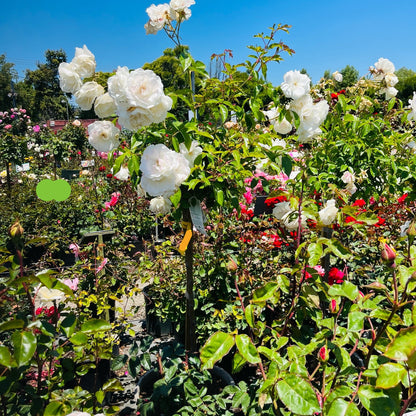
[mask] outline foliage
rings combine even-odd
[[[0,57],[0,89],[1,93],[0,98],[0,111],[5,111],[13,107],[14,107],[13,94],[15,93],[13,80],[16,78],[17,74],[13,63],[7,62],[6,55],[2,54]]]

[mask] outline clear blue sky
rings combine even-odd
[[[416,0],[387,1],[353,0],[336,1],[302,0],[262,0],[258,1],[238,0],[196,0],[196,4],[191,7],[192,17],[182,25],[182,41],[189,46],[194,57],[208,64],[213,53],[220,53],[225,49],[231,49],[234,54],[233,64],[245,60],[249,51],[245,45],[259,43],[252,37],[275,23],[289,24],[293,27],[288,35],[282,33],[281,39],[297,52],[292,57],[286,56],[284,62],[270,66],[269,78],[275,85],[280,84],[284,73],[289,70],[305,68],[316,83],[327,68],[331,71],[343,69],[346,65],[354,65],[363,76],[379,57],[391,59],[397,69],[404,66],[416,71]],[[145,9],[152,4],[151,0],[141,0],[118,2],[103,0],[98,2],[73,0],[69,2],[42,0],[22,0],[15,2],[9,2],[0,16],[0,54],[6,54],[7,62],[14,62],[21,78],[26,68],[35,69],[37,62],[44,62],[45,49],[65,49],[69,62],[74,54],[75,47],[86,45],[96,56],[97,70],[111,71],[119,66],[127,66],[133,70],[159,57],[165,48],[173,46],[171,42],[163,32],[153,35],[146,35],[143,27],[148,19]]]

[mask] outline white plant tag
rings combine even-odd
[[[190,208],[189,206],[189,208],[193,225],[194,225],[197,231],[204,235],[207,235],[205,230],[204,223],[204,216],[201,208],[200,201],[194,196],[189,199]]]

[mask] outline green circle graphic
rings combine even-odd
[[[66,181],[62,179],[56,180],[45,179],[39,182],[36,188],[36,193],[38,198],[44,201],[52,201],[50,200],[63,201],[68,199],[71,193],[71,188],[70,184]]]

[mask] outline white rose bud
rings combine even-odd
[[[97,116],[101,118],[104,118],[112,116],[116,111],[116,106],[114,101],[108,93],[105,93],[105,94],[98,96],[95,101],[94,106],[94,110]]]
[[[127,167],[122,166],[118,172],[114,175],[114,179],[115,178],[122,181],[127,181],[130,176],[130,175],[129,171]]]
[[[58,70],[60,83],[60,87],[63,92],[73,94],[80,89],[82,85],[82,81],[79,75],[75,70],[74,64],[70,63],[64,62],[59,65]]]
[[[84,44],[83,48],[76,48],[75,55],[71,63],[75,66],[77,72],[81,78],[90,77],[94,76],[96,65],[95,56],[91,53]]]
[[[89,143],[99,152],[108,152],[117,148],[119,144],[119,139],[120,131],[112,122],[108,121],[96,121],[88,126],[89,139]]]
[[[94,101],[98,96],[103,95],[105,91],[103,87],[95,81],[86,82],[75,94],[76,103],[80,106],[82,110],[86,111],[91,109]]]
[[[333,79],[338,82],[342,82],[343,80],[343,76],[340,72],[336,71],[332,74]]]
[[[194,162],[197,157],[198,156],[203,152],[202,148],[198,145],[199,143],[195,140],[193,140],[191,144],[190,149],[188,150],[185,144],[181,143],[179,146],[180,153],[184,155],[187,160],[188,160],[189,166],[191,169],[194,165]]]

